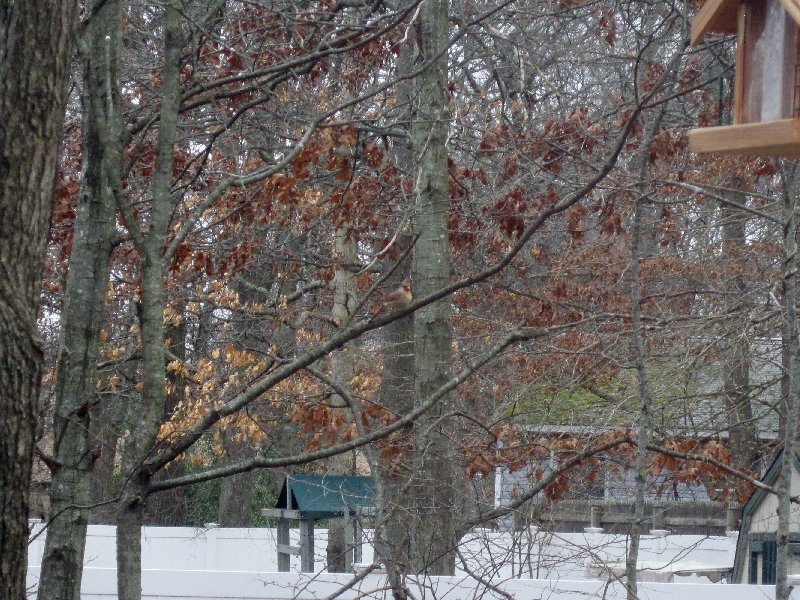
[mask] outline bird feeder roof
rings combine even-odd
[[[374,507],[374,481],[371,477],[357,476],[310,475],[288,475],[284,482],[276,506],[279,509],[299,510],[303,518],[319,519],[341,517],[345,511],[356,512],[360,509]]]
[[[691,40],[692,45],[697,45],[707,33],[728,34],[736,34],[738,29],[738,10],[743,0],[707,0],[693,21],[692,25]],[[794,21],[800,24],[800,0],[778,0]]]

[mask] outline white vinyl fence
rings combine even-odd
[[[325,573],[326,530],[315,531],[315,573],[300,574],[299,557],[292,557],[292,573],[277,573],[276,529],[228,529],[210,525],[204,528],[142,528],[143,599],[214,600],[252,599],[276,600],[328,598],[352,581],[354,575]],[[407,584],[414,597],[457,600],[520,599],[624,598],[624,590],[618,581],[627,546],[626,536],[597,533],[556,534],[533,529],[517,532],[474,531],[460,543],[460,567],[455,578],[408,579]],[[736,536],[705,536],[666,535],[642,537],[640,560],[641,599],[698,598],[705,600],[746,600],[775,597],[772,586],[710,585],[704,574],[723,572],[733,564]],[[116,597],[115,528],[110,526],[90,526],[87,538],[82,600],[112,599]],[[382,575],[371,573],[336,597],[345,600],[360,598],[392,599]],[[31,599],[35,598],[44,544],[40,523],[33,526],[28,578]],[[365,541],[363,563],[372,562],[372,547]],[[292,531],[292,543],[297,545],[299,533]]]
[[[555,533],[530,529],[518,532],[473,531],[463,538],[459,547],[460,556],[458,574],[472,573],[482,577],[552,579],[606,579],[614,576],[626,556],[627,540],[623,535],[596,533]],[[277,571],[276,530],[271,528],[220,528],[210,524],[206,528],[144,527],[142,534],[142,567],[146,569],[243,571]],[[663,536],[642,536],[640,560],[647,569],[640,578],[661,581],[677,580],[709,583],[707,578],[680,576],[698,565],[723,569],[733,565],[736,536],[667,535]],[[116,568],[115,527],[91,525],[88,529],[84,565],[91,568]],[[315,573],[325,570],[327,530],[315,530]],[[34,539],[29,548],[29,565],[40,566],[45,536],[38,535],[43,525],[35,524],[32,533]],[[366,530],[362,562],[369,563],[374,559],[370,543],[371,531]],[[291,571],[300,572],[300,557],[292,556]],[[299,532],[292,529],[290,539],[293,546],[299,542]],[[466,570],[460,559],[466,562]]]

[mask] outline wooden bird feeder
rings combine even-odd
[[[362,559],[362,541],[361,517],[374,515],[375,495],[374,481],[371,477],[319,475],[287,475],[274,508],[260,511],[263,516],[277,519],[277,540],[278,571],[285,572],[290,571],[290,558],[293,553],[301,556],[301,572],[314,572],[314,522],[321,519],[345,518],[345,536],[348,549],[345,555],[345,565],[348,570]],[[299,521],[300,537],[299,546],[290,546],[290,521]]]
[[[693,45],[698,45],[707,33],[737,34],[732,125],[695,129],[689,133],[690,147],[697,153],[716,152],[770,156],[800,157],[800,36],[797,31],[800,20],[800,0],[707,0],[693,22],[691,40]]]

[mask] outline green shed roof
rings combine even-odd
[[[361,476],[305,475],[288,475],[284,482],[275,508],[283,509],[298,510],[306,517],[319,518],[331,518],[343,516],[346,508],[352,512],[360,508],[374,508],[374,482],[372,478]]]

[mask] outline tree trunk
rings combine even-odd
[[[118,465],[119,441],[125,437],[125,425],[130,408],[127,395],[133,391],[126,388],[105,399],[93,409],[90,422],[92,428],[91,435],[96,447],[100,447],[100,455],[94,465],[91,492],[91,502],[93,507],[90,512],[89,519],[90,524],[114,525],[117,507],[113,501],[119,492],[120,483],[114,476]],[[127,381],[135,381],[137,361],[130,361],[119,368],[126,371],[123,378]]]
[[[249,471],[225,478],[221,482],[221,490],[218,507],[218,522],[221,527],[252,527],[253,491],[257,476],[257,471]],[[231,425],[223,434],[223,443],[228,459],[232,462],[238,462],[250,458],[255,454],[255,450],[245,441],[234,441],[235,430]]]
[[[380,485],[376,485],[375,557],[385,565],[394,597],[400,599],[407,596],[402,584],[402,575],[412,572],[411,549],[411,536],[413,528],[414,500],[412,493],[414,478],[413,425],[409,425],[374,449],[375,454],[384,453],[389,459],[379,460],[374,475]],[[408,316],[388,324],[382,331],[385,347],[380,392],[380,404],[399,418],[413,410],[415,402],[414,369],[414,316]],[[412,146],[410,138],[411,108],[414,95],[414,79],[402,81],[397,88],[398,105],[407,107],[400,121],[409,135],[395,140],[396,161],[402,172],[408,173],[413,170]],[[398,72],[407,73],[415,70],[414,55],[418,50],[411,44],[402,44],[398,61]],[[410,261],[406,260],[404,264],[399,265],[387,281],[387,289],[397,289],[407,277],[410,281]],[[406,254],[413,239],[408,234],[398,236],[397,248],[398,254]]]
[[[142,334],[142,376],[143,384],[141,409],[137,413],[138,421],[131,431],[123,452],[122,471],[125,482],[122,489],[117,517],[117,564],[118,596],[120,600],[139,600],[141,596],[141,528],[143,521],[144,503],[151,474],[143,471],[141,465],[153,448],[158,430],[165,413],[166,396],[165,391],[165,363],[163,318],[164,296],[160,252],[152,252],[154,245],[147,245],[150,251],[143,261],[141,330]]]
[[[37,328],[37,315],[42,262],[45,254],[66,96],[66,78],[72,50],[72,29],[78,3],[69,1],[23,2],[0,0],[0,164],[0,336],[0,504],[3,508],[0,518],[0,598],[19,600],[25,597],[28,535],[28,499],[37,422],[37,403],[43,356]]]
[[[751,353],[747,331],[742,331],[743,324],[736,320],[729,346],[726,351],[724,360],[723,387],[728,417],[728,424],[733,465],[737,468],[756,472],[759,457],[757,427],[750,401],[749,377]],[[723,251],[731,261],[738,261],[742,259],[741,253],[746,252],[745,213],[727,205],[723,205],[720,210],[722,221]],[[742,299],[747,291],[743,276],[736,276],[731,283],[731,295],[734,305],[730,307],[731,312],[740,312]],[[733,202],[744,204],[744,195],[736,191],[727,193]],[[733,181],[730,187],[734,188],[738,182]]]
[[[652,252],[654,238],[646,233],[645,217],[649,211],[645,204],[646,194],[642,193],[640,197],[635,198],[631,239],[631,318],[633,355],[637,376],[640,406],[637,428],[637,446],[634,464],[635,482],[634,515],[630,525],[628,551],[626,556],[625,585],[628,600],[636,600],[638,596],[637,589],[637,568],[641,535],[644,529],[647,476],[647,446],[650,440],[652,425],[652,404],[647,375],[644,330],[642,326],[642,284],[640,276],[640,261]],[[640,181],[646,181],[649,165],[647,158],[655,136],[659,131],[664,114],[663,108],[648,128],[647,135],[643,143],[642,158],[639,167]]]
[[[788,585],[789,551],[789,536],[791,529],[791,484],[800,408],[798,400],[798,378],[800,378],[800,343],[798,339],[797,316],[797,231],[795,185],[788,185],[784,193],[784,227],[783,236],[785,259],[783,279],[784,287],[784,322],[785,358],[789,368],[784,374],[787,392],[785,399],[785,422],[780,476],[776,486],[778,490],[778,520],[777,543],[776,585],[775,595],[776,600],[788,600],[792,588]],[[795,177],[786,177],[784,181],[795,181]]]
[[[383,441],[389,459],[379,461],[376,477],[380,477],[382,486],[382,506],[378,507],[379,517],[375,525],[375,553],[386,565],[387,572],[394,576],[411,572],[411,536],[413,521],[413,507],[409,501],[414,477],[412,430],[411,426]],[[387,353],[384,360],[379,403],[400,417],[414,409],[414,319],[409,316],[393,322],[383,330]],[[375,452],[383,451],[376,447]]]
[[[418,62],[432,61],[431,66],[417,77],[413,111],[412,138],[416,202],[414,231],[417,238],[412,265],[412,281],[417,296],[424,296],[447,285],[450,279],[450,251],[447,227],[449,212],[448,163],[446,144],[449,122],[447,84],[448,0],[433,0],[422,5],[417,25],[420,29]],[[448,396],[417,425],[415,482],[416,518],[412,535],[412,557],[417,571],[435,575],[453,575],[455,566],[455,526],[454,495],[455,473],[458,464],[448,432],[449,423],[439,418],[448,412],[450,401]],[[451,309],[449,300],[445,299],[422,308],[414,316],[415,394],[417,402],[425,401],[448,380],[452,361]]]
[[[413,507],[410,502],[413,477],[412,426],[382,442],[389,459],[379,461],[379,470],[374,476],[379,477],[382,485],[381,506],[377,506],[378,518],[375,527],[375,550],[377,555],[385,564],[390,578],[411,571],[410,540]],[[399,417],[411,412],[414,406],[414,358],[413,317],[409,316],[390,323],[383,330],[385,353],[380,391],[380,405],[391,411]],[[390,289],[400,285],[405,274],[401,267],[387,282]],[[406,239],[400,250],[405,250],[411,240]]]
[[[92,497],[91,485],[94,463],[104,448],[92,437],[91,417],[98,413],[89,408],[99,400],[96,389],[96,367],[98,351],[98,336],[104,313],[104,300],[109,271],[109,259],[115,235],[116,195],[120,189],[121,117],[117,74],[121,34],[120,30],[121,2],[116,0],[99,3],[87,25],[84,50],[83,131],[83,166],[68,278],[66,285],[58,363],[54,418],[54,457],[58,464],[53,473],[50,489],[50,510],[39,591],[40,597],[56,600],[79,600],[88,512]]]
[[[631,246],[631,297],[632,331],[635,361],[639,387],[640,411],[637,429],[637,451],[635,461],[635,489],[634,514],[629,533],[630,538],[626,560],[626,578],[627,600],[634,600],[638,599],[637,588],[637,568],[640,539],[644,527],[645,513],[645,496],[647,477],[647,446],[649,442],[651,426],[651,403],[648,386],[645,359],[645,346],[641,321],[641,285],[639,271],[639,263],[641,256],[640,246],[644,211],[641,200],[637,200],[634,210],[634,219]]]
[[[187,522],[187,500],[185,486],[163,491],[148,498],[145,507],[144,524],[160,526],[185,526]],[[167,390],[164,416],[168,419],[184,396],[185,379],[180,374],[170,371],[167,375]],[[183,321],[177,324],[168,324],[166,335],[170,352],[179,359],[186,359],[186,327]],[[164,480],[184,475],[186,470],[184,461],[173,461],[160,471],[154,474],[153,481]]]
[[[339,264],[334,276],[334,296],[331,317],[334,323],[345,324],[351,316],[356,303],[356,282],[348,267],[357,261],[357,252],[355,240],[348,238],[347,228],[339,228],[336,233],[335,247],[337,260]],[[330,519],[328,530],[328,543],[326,551],[327,571],[339,573],[346,571],[346,556],[348,545],[345,534],[345,519]],[[331,376],[336,384],[347,390],[355,373],[354,345],[351,341],[332,355]],[[346,475],[353,474],[354,454],[350,452],[332,457],[327,463],[327,472],[334,475]],[[345,399],[335,392],[332,396],[332,403],[336,410],[345,412],[347,422],[359,417],[353,414]]]
[[[163,276],[165,259],[164,255],[172,211],[171,194],[173,166],[173,154],[180,103],[180,62],[184,36],[182,31],[180,2],[172,0],[165,3],[163,84],[156,157],[151,188],[152,200],[149,228],[138,229],[138,250],[142,264],[141,321],[142,349],[142,405],[136,427],[131,430],[123,459],[123,472],[126,482],[121,494],[117,523],[117,576],[119,600],[141,600],[141,529],[145,499],[149,482],[153,474],[142,469],[146,457],[152,452],[159,428],[164,419],[166,408],[166,386],[164,314],[165,300]]]

